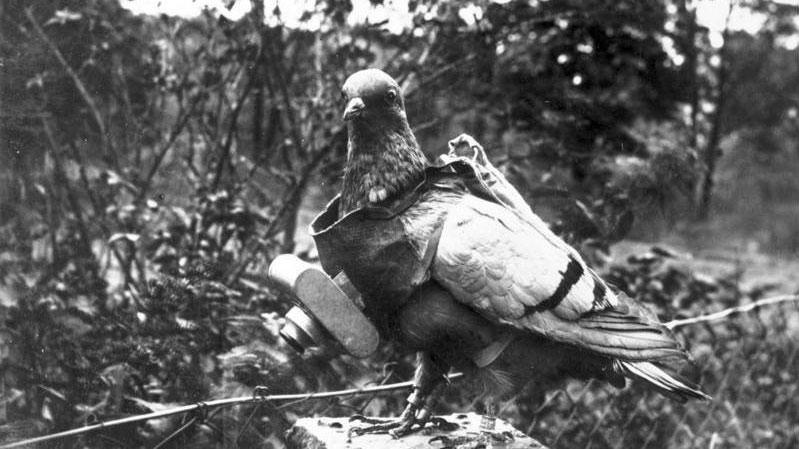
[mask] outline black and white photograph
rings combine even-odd
[[[799,447],[799,0],[0,0],[0,449],[218,449],[791,449]]]

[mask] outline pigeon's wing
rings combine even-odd
[[[629,298],[614,294],[598,276],[588,268],[577,252],[547,229],[541,229],[525,217],[501,205],[483,200],[471,195],[465,195],[451,209],[443,227],[432,269],[432,277],[451,292],[455,298],[493,322],[540,334],[557,341],[568,343],[605,355],[626,360],[654,360],[672,357],[684,358],[684,352],[669,330]]]

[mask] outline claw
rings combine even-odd
[[[432,438],[428,441],[429,445],[435,442],[440,442],[446,447],[454,446],[459,445],[472,440],[474,438],[465,436],[460,436],[453,438],[449,437],[445,435],[441,435]]]
[[[443,418],[439,417],[433,417],[428,421],[432,424],[437,428],[443,431],[453,431],[459,429],[460,425],[456,423],[448,421]]]
[[[364,417],[363,415],[355,415],[349,418],[349,422],[363,422],[371,425],[364,427],[351,427],[348,433],[349,436],[359,436],[370,433],[374,434],[383,433],[387,433],[395,438],[400,438],[404,436],[424,429],[435,428],[445,431],[452,431],[461,427],[456,423],[451,422],[439,417],[425,418],[421,419],[404,416],[402,416],[394,420],[384,420]],[[427,423],[433,424],[431,427],[425,427]]]
[[[492,442],[507,443],[515,441],[514,435],[508,430],[503,432],[482,432],[476,435],[460,436],[453,438],[443,435],[432,438],[427,442],[431,444],[438,441],[443,445],[441,449],[485,449],[493,446]]]
[[[485,449],[487,445],[478,438],[480,437],[468,436],[461,436],[453,438],[445,436],[438,436],[429,440],[428,443],[432,445],[433,442],[441,442],[443,446],[441,449],[460,449],[466,447],[470,449]]]
[[[516,440],[512,432],[508,431],[503,432],[493,432],[489,433],[489,436],[496,441],[506,443],[511,442]]]
[[[348,434],[349,437],[355,436],[359,436],[370,433],[374,434],[389,433],[396,438],[397,436],[394,434],[393,429],[404,426],[404,419],[398,419],[397,420],[368,418],[362,415],[355,415],[349,418],[350,423],[356,421],[368,424],[366,427],[350,427]],[[413,422],[411,422],[412,427]]]
[[[405,435],[412,433],[411,429],[412,429],[416,421],[412,421],[408,422],[400,422],[397,428],[387,431],[394,439],[398,439]],[[417,430],[423,428],[424,424],[422,423]]]
[[[360,414],[355,414],[350,417],[348,421],[351,423],[356,421],[374,425],[386,423],[389,419],[370,418]]]

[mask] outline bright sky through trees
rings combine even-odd
[[[187,17],[197,16],[204,8],[214,10],[232,20],[237,20],[250,10],[251,4],[249,0],[235,0],[229,10],[224,0],[122,0],[122,5],[133,12],[143,14],[163,14]],[[411,15],[408,11],[408,0],[386,0],[380,5],[374,5],[368,0],[352,0],[353,8],[348,19],[350,23],[384,23],[384,27],[394,33],[399,33],[403,29],[411,25]],[[290,27],[307,27],[313,29],[318,28],[322,22],[320,15],[313,15],[304,21],[300,19],[303,13],[313,9],[316,2],[312,0],[265,0],[265,6],[267,21],[274,22],[280,21]],[[709,37],[713,46],[719,48],[722,44],[722,35],[730,2],[735,0],[698,0],[693,3],[696,9],[699,22],[710,30]],[[744,30],[752,35],[760,29],[765,21],[765,16],[744,7],[734,7],[729,22],[731,30]],[[459,14],[467,23],[482,15],[481,9],[473,3],[465,3]],[[787,48],[792,49],[799,47],[799,35],[794,35],[779,43]],[[772,0],[776,3],[799,5],[799,0]],[[277,8],[280,12],[280,18],[275,17],[273,13]],[[497,3],[506,3],[508,0],[496,0]],[[673,51],[667,50],[674,60]],[[799,25],[799,16],[796,21]]]
[[[232,8],[228,10],[223,0],[199,0],[183,1],[151,0],[122,0],[124,7],[136,13],[154,14],[161,13],[189,17],[197,15],[204,8],[214,9],[232,20],[239,18],[250,9],[250,0],[238,0],[234,2]],[[409,23],[407,0],[386,0],[383,5],[371,5],[369,0],[353,0],[353,9],[350,20],[357,22],[369,21],[374,23],[388,20],[387,27],[393,31]],[[712,31],[721,31],[724,27],[726,15],[730,0],[698,0],[695,4],[700,22]],[[289,24],[298,20],[303,11],[313,7],[315,1],[301,0],[265,0],[267,15],[278,5],[284,21]],[[761,27],[764,20],[763,15],[755,14],[745,8],[735,8],[730,21],[731,29],[742,30],[752,33]],[[799,4],[799,0],[774,0],[778,3],[789,4]],[[478,8],[470,3],[463,8],[470,12]]]

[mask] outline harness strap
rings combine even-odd
[[[497,359],[507,347],[515,338],[515,336],[511,331],[506,331],[494,342],[482,349],[476,352],[472,355],[472,359],[478,368],[483,368],[489,365]]]
[[[442,233],[444,227],[442,222],[437,226],[427,242],[427,246],[421,260],[422,266],[427,267],[429,273],[432,269],[432,263],[436,253]]]

